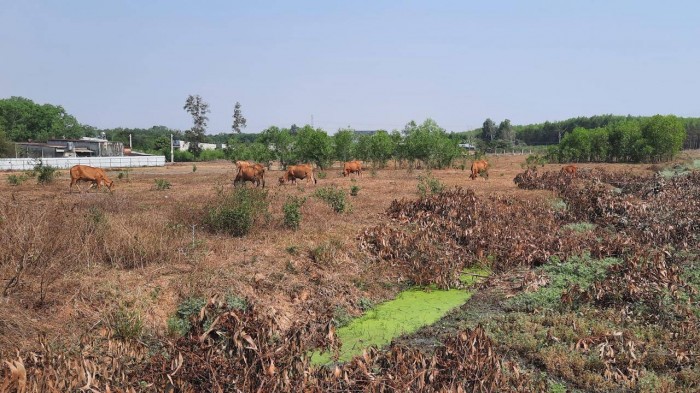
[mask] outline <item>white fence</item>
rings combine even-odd
[[[128,156],[116,157],[80,157],[58,158],[0,158],[0,170],[31,170],[40,161],[45,165],[63,169],[67,169],[75,165],[87,165],[95,167],[104,168],[141,167],[165,166],[165,156]]]

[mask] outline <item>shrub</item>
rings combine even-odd
[[[549,162],[546,156],[538,154],[532,154],[527,157],[525,162],[521,164],[521,168],[526,169],[536,170],[538,166],[542,167]]]
[[[194,174],[197,170],[197,168],[196,164],[193,164],[192,167],[192,171]]]
[[[438,194],[444,191],[446,187],[441,181],[434,177],[432,175],[429,171],[425,176],[419,176],[419,182],[417,186],[419,196],[424,197],[430,194]]]
[[[51,183],[55,179],[56,175],[57,168],[48,165],[44,165],[40,160],[35,166],[33,170],[37,178],[37,182],[40,184],[47,184]]]
[[[219,195],[216,200],[205,207],[205,211],[203,215],[203,225],[211,231],[219,233],[225,233],[234,236],[244,236],[250,231],[255,222],[259,220],[262,216],[268,214],[269,203],[266,190],[255,189],[251,188],[235,188],[230,192]]]
[[[24,175],[16,175],[12,174],[7,177],[8,184],[12,186],[18,186],[22,184],[26,179],[27,181],[27,176],[23,174]]]
[[[371,309],[374,307],[374,303],[369,299],[364,297],[361,297],[358,302],[358,306],[362,311],[366,311]]]
[[[307,199],[295,196],[289,196],[283,207],[284,218],[284,222],[285,226],[294,230],[299,229],[302,217],[300,209]]]
[[[155,179],[155,189],[160,191],[163,190],[169,189],[171,188],[171,184],[168,180],[164,179]]]
[[[330,186],[317,189],[314,195],[325,202],[337,213],[342,213],[350,210],[351,206],[347,200],[345,191],[334,186]]]
[[[316,173],[316,177],[319,179],[326,179],[327,177],[327,173],[324,171],[320,171]]]
[[[352,185],[350,189],[350,195],[353,196],[357,196],[359,192],[360,188],[360,187],[356,185]]]

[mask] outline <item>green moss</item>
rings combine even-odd
[[[339,361],[348,361],[354,356],[361,354],[363,349],[372,346],[380,347],[390,343],[392,339],[402,335],[412,333],[424,326],[432,324],[439,320],[451,310],[465,303],[473,294],[469,291],[460,289],[440,290],[409,289],[401,293],[393,300],[385,302],[368,311],[362,316],[351,321],[348,325],[338,329],[337,333],[342,345]],[[467,286],[477,282],[483,276],[487,276],[490,271],[483,269],[466,269],[463,274],[461,279]],[[315,352],[311,360],[313,364],[326,364],[332,361],[332,354]]]

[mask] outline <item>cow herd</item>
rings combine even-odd
[[[99,191],[100,185],[104,185],[111,193],[114,185],[113,181],[109,179],[103,169],[82,165],[74,165],[70,170],[71,181],[69,189],[71,193],[75,184],[82,193],[79,182],[90,182],[88,189],[95,187]],[[256,186],[265,187],[265,168],[262,164],[245,161],[236,161],[235,164],[238,171],[233,184],[250,182]],[[283,185],[290,182],[295,184],[297,180],[306,180],[308,185],[311,181],[316,185],[317,179],[314,173],[314,167],[310,164],[300,164],[298,165],[289,165],[284,173],[279,179],[279,184]],[[486,160],[480,159],[473,162],[471,166],[471,173],[470,177],[473,181],[480,175],[488,179],[488,171],[489,165]],[[344,163],[342,173],[344,177],[354,174],[361,176],[363,170],[361,161],[354,160]],[[567,165],[560,170],[563,174],[576,175],[577,167],[573,165]]]

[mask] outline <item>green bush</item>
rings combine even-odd
[[[360,190],[360,187],[356,185],[352,185],[350,189],[350,195],[353,196],[357,196]]]
[[[33,171],[36,177],[39,184],[48,184],[54,181],[56,174],[57,168],[48,165],[44,165],[40,160],[35,166]]]
[[[197,170],[197,168],[196,164],[193,164],[192,167],[192,171],[194,174]]]
[[[226,155],[224,151],[224,150],[217,149],[215,150],[204,150],[200,153],[199,160],[200,161],[207,161],[222,160],[226,159]]]
[[[446,186],[441,181],[436,178],[429,172],[424,176],[419,176],[418,180],[419,180],[417,187],[419,196],[424,197],[431,194],[437,194],[445,190]]]
[[[345,191],[334,186],[328,186],[321,188],[317,189],[314,195],[325,202],[337,213],[342,213],[350,210],[351,206],[347,200]]]
[[[316,177],[319,179],[326,179],[327,177],[327,172],[323,171],[320,171],[316,173]]]
[[[175,150],[173,153],[173,157],[175,162],[192,162],[196,160],[196,157],[190,152],[186,150]]]
[[[300,209],[307,199],[295,196],[289,196],[283,207],[284,219],[284,223],[286,227],[296,230],[299,229],[302,217]]]
[[[225,233],[234,236],[244,236],[250,231],[255,223],[262,217],[268,215],[268,211],[269,203],[267,191],[253,188],[246,188],[238,187],[227,193],[223,193],[218,196],[216,200],[206,206],[203,216],[203,225],[211,231],[218,233]]]
[[[168,180],[164,179],[155,179],[155,189],[160,191],[164,190],[169,189],[171,188],[171,184]]]
[[[28,178],[26,175],[22,174],[23,175],[18,175],[12,174],[7,177],[8,184],[12,186],[18,186],[22,184]]]

